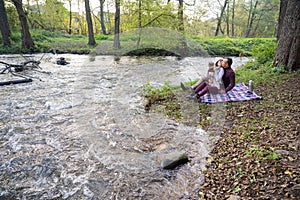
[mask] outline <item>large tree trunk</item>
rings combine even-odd
[[[300,68],[300,10],[300,0],[281,0],[280,9],[278,40],[278,47],[274,59],[274,66],[280,67],[283,66],[289,71],[292,71]]]
[[[14,5],[15,5],[19,18],[21,24],[22,32],[21,30],[22,36],[22,48],[30,49],[30,48],[34,47],[34,43],[29,31],[29,28],[26,15],[23,9],[22,4],[22,0],[12,0]]]
[[[228,0],[225,0],[224,3],[223,7],[222,8],[221,13],[219,17],[216,30],[215,35],[216,36],[218,36],[219,32],[221,28],[221,24],[224,13],[228,2]]]
[[[93,27],[91,15],[90,9],[89,0],[85,0],[86,17],[88,28],[88,45],[94,45],[96,44],[94,36]]]
[[[287,7],[287,3],[288,5],[287,1],[283,1],[281,0],[280,3],[280,11],[279,15],[278,26],[276,34],[277,40],[279,40],[279,38],[282,26],[283,26],[284,19]]]
[[[120,47],[120,42],[119,38],[120,30],[120,0],[115,0],[115,21],[114,42],[114,48],[115,48],[119,49]]]
[[[100,0],[100,21],[102,32],[102,34],[107,35],[107,33],[105,25],[104,16],[104,8],[103,8],[105,0]]]
[[[4,46],[10,46],[10,30],[5,7],[4,2],[3,0],[0,0],[0,27],[2,38],[2,42]]]

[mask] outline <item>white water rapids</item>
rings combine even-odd
[[[205,159],[208,154],[209,137],[202,129],[173,121],[160,114],[150,113],[144,111],[142,92],[143,87],[148,81],[156,86],[160,86],[164,83],[176,84],[195,79],[206,72],[208,62],[215,59],[198,57],[179,60],[173,57],[138,58],[132,57],[122,57],[117,61],[110,56],[73,55],[68,54],[62,55],[70,64],[66,66],[55,65],[55,58],[47,55],[49,59],[43,59],[40,65],[44,71],[51,72],[51,75],[35,72],[27,72],[31,76],[40,77],[42,81],[35,79],[30,83],[2,86],[0,92],[0,199],[197,199],[200,187],[204,180],[204,176],[201,171],[205,166]],[[189,157],[190,162],[174,170],[162,170],[157,160],[157,156],[166,151],[170,152],[176,150],[185,151]],[[197,113],[197,105],[182,98],[185,103],[181,111],[183,116]],[[19,62],[24,58],[14,55],[0,56],[0,60],[10,63]],[[37,60],[42,56],[38,54],[30,58]],[[168,148],[164,150],[159,150],[164,144]],[[0,76],[0,78],[7,78],[8,74]],[[239,58],[235,58],[235,62],[240,63]]]

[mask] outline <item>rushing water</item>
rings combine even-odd
[[[41,81],[35,78],[32,83],[4,86],[0,88],[0,189],[0,199],[197,199],[200,186],[204,180],[204,175],[200,172],[205,166],[205,158],[207,157],[209,140],[207,134],[201,129],[183,124],[177,123],[159,114],[145,112],[141,93],[144,85],[149,81],[154,85],[160,86],[166,81],[177,85],[181,81],[186,81],[195,79],[206,71],[208,62],[213,58],[188,58],[181,60],[171,57],[142,58],[122,57],[118,61],[109,56],[63,55],[71,64],[64,66],[55,65],[55,58],[48,55],[42,59],[41,67],[50,74],[34,72],[27,72],[27,76],[40,77]],[[174,170],[162,170],[158,159],[161,154],[173,151],[185,151],[189,157],[190,162]],[[186,103],[183,111],[183,116],[197,114],[197,106],[192,103]],[[0,60],[15,63],[25,58],[14,56],[0,56]],[[38,60],[43,55],[35,55],[32,59]],[[0,78],[7,78],[8,74],[0,76]],[[240,62],[239,57],[235,61]],[[188,102],[185,98],[182,102]]]

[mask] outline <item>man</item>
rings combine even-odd
[[[198,85],[193,88],[196,94],[191,96],[188,96],[188,98],[193,99],[196,101],[208,92],[213,93],[225,93],[231,90],[235,85],[235,74],[231,66],[233,62],[231,58],[226,58],[221,61],[221,66],[223,67],[224,71],[224,73],[222,77],[222,81],[224,85],[224,89],[220,89],[216,87],[207,85],[207,83],[206,82],[202,82]],[[195,89],[196,87],[196,91]]]
[[[231,67],[231,66],[233,62],[231,58],[227,58],[222,61],[222,66],[224,69],[224,74],[222,78],[225,90],[225,92],[227,92],[231,90],[235,85],[235,73]]]

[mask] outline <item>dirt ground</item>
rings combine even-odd
[[[255,86],[255,91],[264,98],[262,100],[246,102],[231,103],[227,108],[226,125],[218,141],[211,152],[211,156],[207,161],[206,181],[199,193],[200,199],[300,199],[300,137],[299,133],[300,129],[300,78],[295,74],[284,77],[281,81],[276,80],[260,84]]]

